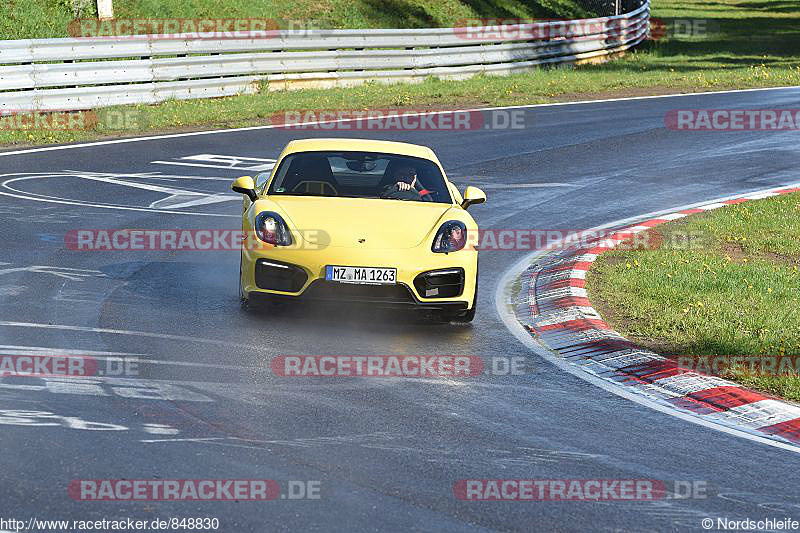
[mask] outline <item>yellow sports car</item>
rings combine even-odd
[[[486,201],[485,193],[474,187],[466,187],[463,197],[446,177],[439,160],[430,148],[398,142],[350,139],[312,139],[291,141],[281,153],[271,173],[235,179],[231,189],[244,195],[242,220],[243,238],[240,273],[240,298],[245,309],[260,299],[311,299],[370,303],[383,307],[411,307],[424,309],[441,321],[471,321],[475,315],[478,271],[477,224],[467,212],[468,206]]]

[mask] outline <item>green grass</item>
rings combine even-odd
[[[577,18],[595,16],[594,12],[580,6],[582,2],[571,0],[493,0],[481,1],[459,0],[114,0],[114,13],[116,18],[126,19],[203,18],[248,18],[252,17],[303,22],[322,28],[396,28],[447,27],[464,18]],[[73,16],[72,0],[4,0],[0,5],[0,39],[68,37],[67,25]],[[81,17],[88,18],[96,16],[95,0],[87,0],[92,7]]]
[[[430,79],[421,84],[387,86],[376,84],[346,89],[279,92],[263,90],[257,94],[202,101],[174,102],[138,108],[140,127],[119,132],[102,125],[88,132],[0,131],[0,144],[10,145],[73,142],[109,136],[130,135],[153,131],[243,126],[268,123],[270,114],[285,109],[354,109],[374,107],[442,108],[543,103],[576,99],[796,85],[800,85],[800,5],[780,0],[719,0],[711,3],[699,0],[653,0],[653,16],[672,24],[675,19],[703,19],[710,33],[699,36],[670,36],[646,43],[623,58],[599,65],[583,65],[573,68],[547,68],[507,77],[480,77],[461,82]],[[512,17],[572,16],[574,2],[506,0],[502,1],[442,0],[386,1],[370,0],[329,0],[323,4],[309,0],[290,3],[259,0],[198,0],[182,2],[158,0],[115,0],[118,17],[141,17],[258,16],[297,19],[313,19],[321,26],[349,27],[406,26],[445,26],[465,17],[507,16]],[[7,0],[0,7],[0,34],[9,37],[64,35],[71,15],[60,0]]]
[[[619,332],[655,351],[670,356],[793,356],[800,355],[800,194],[795,193],[728,207],[659,226],[667,243],[687,242],[672,235],[690,235],[696,238],[692,247],[668,245],[657,250],[612,251],[600,256],[587,277],[587,285],[592,302]],[[768,376],[738,367],[724,375],[745,385],[800,401],[800,375]]]

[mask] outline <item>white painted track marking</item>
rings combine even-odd
[[[249,371],[258,370],[269,371],[270,367],[254,366],[243,366],[177,361],[150,359],[144,354],[136,353],[101,351],[44,347],[9,345],[0,345],[0,356],[17,356],[21,355],[30,356],[89,356],[96,360],[111,361],[117,362],[120,357],[135,357],[137,365],[147,364],[160,365],[185,366],[191,367]]]
[[[31,266],[0,269],[0,276],[8,274],[19,273],[23,272],[30,273],[49,274],[54,276],[72,281],[83,281],[87,278],[94,277],[98,277],[103,278],[108,276],[100,271],[94,270],[77,269],[62,267],[56,267],[40,265],[33,265]]]
[[[538,188],[572,187],[578,187],[578,184],[558,183],[528,183],[512,184],[490,183],[486,183],[475,181],[469,181],[464,184],[473,184],[481,188],[490,189],[515,189]]]
[[[197,155],[183,157],[176,161],[172,160],[167,161],[159,160],[150,162],[153,164],[157,164],[221,169],[234,170],[242,172],[263,172],[271,170],[276,163],[276,159],[267,159],[250,157],[207,154],[199,154]]]
[[[29,193],[13,188],[10,184],[31,179],[39,179],[65,177],[85,178],[93,173],[78,172],[74,173],[64,172],[54,172],[50,173],[24,174],[17,173],[9,174],[0,174],[0,178],[15,176],[0,183],[0,187],[13,192],[0,191],[0,195],[22,199],[46,203],[128,211],[149,212],[163,214],[171,214],[233,218],[240,218],[240,215],[234,215],[230,214],[182,211],[167,209],[159,209],[151,207],[141,207],[111,204],[100,204],[56,197]],[[223,195],[204,193],[199,193],[178,189],[161,187],[153,185],[148,187],[157,187],[161,190],[166,189],[187,193],[190,198],[204,198],[215,197],[214,202],[235,200],[239,197],[232,195]],[[120,183],[115,184],[133,186],[130,182]],[[118,176],[132,177],[128,175],[120,175]],[[147,188],[141,186],[137,188]],[[113,175],[103,174],[109,176]]]
[[[789,86],[787,87],[772,87],[751,89],[658,95],[565,102],[491,107],[468,109],[424,112],[425,115],[463,113],[468,112],[553,107],[570,106],[654,99],[686,97],[693,97],[705,95],[712,95],[733,94],[751,92],[790,90],[798,90],[800,86]],[[264,125],[247,127],[200,131],[130,138],[65,145],[60,145],[1,152],[0,157],[32,153],[78,149],[87,147],[100,146],[155,140],[211,135],[232,132],[255,131],[269,129],[280,129],[281,125]],[[310,122],[304,123],[309,125],[348,122],[364,119],[362,118]],[[408,113],[409,116],[420,115],[424,113]]]
[[[43,356],[54,355],[62,356],[69,355],[108,356],[141,356],[144,354],[124,352],[100,351],[73,349],[68,349],[44,347],[12,345],[0,345],[0,356],[9,355],[24,355],[35,356],[39,355]]]
[[[157,338],[169,340],[193,342],[226,346],[249,349],[253,349],[253,346],[246,344],[234,343],[221,340],[158,333],[126,330],[69,325],[49,324],[8,321],[0,321],[0,327],[9,327],[32,328],[50,329],[96,333],[102,333]]]

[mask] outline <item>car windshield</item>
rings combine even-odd
[[[275,195],[371,198],[443,203],[452,203],[452,199],[444,178],[438,166],[430,160],[402,155],[368,152],[349,152],[303,152],[291,154],[283,159],[269,187],[268,194]]]

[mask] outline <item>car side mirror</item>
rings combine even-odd
[[[476,187],[472,186],[468,186],[465,190],[463,197],[464,199],[461,205],[462,209],[466,209],[471,205],[483,203],[486,201],[486,194],[480,189]]]
[[[235,192],[247,195],[252,202],[255,202],[257,198],[257,195],[255,191],[255,184],[252,177],[248,176],[244,176],[237,179],[232,183],[231,188]]]

